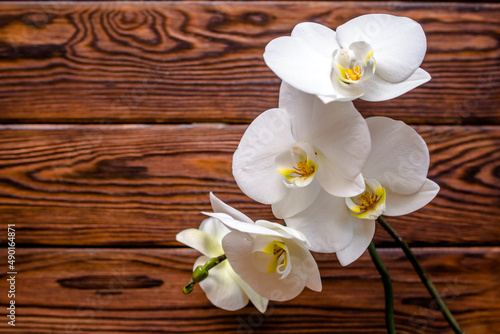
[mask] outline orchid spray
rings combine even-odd
[[[392,236],[407,256],[455,333],[463,332],[409,247],[381,215],[400,216],[416,211],[430,202],[439,193],[439,186],[427,177],[430,158],[426,143],[414,129],[402,122],[381,116],[364,119],[351,101],[358,98],[369,101],[380,101],[395,98],[430,80],[430,75],[420,67],[426,53],[426,37],[420,24],[408,18],[382,14],[370,14],[353,19],[334,30],[316,23],[307,22],[298,24],[289,36],[279,37],[268,44],[264,53],[264,61],[283,81],[280,89],[278,107],[264,112],[249,125],[233,156],[233,175],[240,189],[254,201],[271,205],[275,217],[285,220],[285,225],[262,220],[255,221],[209,194],[213,210],[197,229],[184,230],[177,235],[177,240],[203,253],[194,264],[192,279],[183,290],[188,294],[198,282],[212,304],[227,310],[241,309],[250,301],[263,313],[270,301],[284,301],[294,298],[306,287],[319,292],[322,288],[318,267],[310,251],[336,254],[340,264],[346,266],[357,260],[367,249],[384,282],[387,333],[395,333],[391,279],[372,242],[377,222]],[[368,28],[378,26],[376,34]]]

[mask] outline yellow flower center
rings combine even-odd
[[[340,49],[335,52],[333,61],[334,63],[333,73],[335,77],[345,84],[354,84],[369,79],[375,73],[375,60],[373,56],[374,52],[370,45],[364,42],[354,42],[349,49]]]
[[[271,256],[267,270],[267,273],[274,273],[277,271],[281,273],[282,269],[286,268],[288,260],[288,249],[286,245],[282,242],[275,240],[267,245],[262,251],[262,252]]]
[[[354,66],[354,68],[352,69],[346,69],[344,73],[345,77],[345,79],[353,81],[357,81],[360,79],[361,79],[362,74],[360,68],[360,66]]]
[[[284,152],[277,157],[276,162],[276,167],[278,172],[285,177],[284,181],[286,186],[291,188],[304,187],[311,183],[318,168],[317,159],[317,155],[312,146],[308,143],[300,142],[295,145],[292,149]]]
[[[376,205],[379,198],[380,198],[379,194],[376,192],[372,194],[369,193],[371,192],[366,191],[365,192],[358,196],[357,200],[360,202],[360,206],[359,206],[362,211],[364,211],[372,209],[374,205]]]
[[[346,204],[350,210],[352,215],[358,218],[365,219],[376,219],[385,211],[386,191],[376,179],[365,179],[366,190],[364,192],[357,196],[346,198]]]
[[[313,160],[308,157],[302,156],[303,160],[299,160],[296,165],[291,168],[277,168],[278,172],[282,175],[292,184],[296,186],[300,186],[305,185],[306,181],[315,174],[317,168],[317,164]]]
[[[315,171],[316,169],[316,165],[311,159],[307,159],[304,161],[300,161],[297,163],[297,167],[294,168],[297,172],[298,175],[302,177],[308,177],[312,175]]]

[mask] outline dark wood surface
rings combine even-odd
[[[385,115],[414,123],[429,124],[485,124],[500,121],[500,69],[498,65],[500,54],[498,39],[500,7],[494,4],[384,3],[328,2],[291,2],[224,2],[216,3],[169,2],[160,4],[121,5],[115,2],[105,5],[87,4],[41,3],[34,5],[3,5],[0,14],[0,55],[3,61],[0,75],[1,123],[130,123],[249,122],[263,111],[276,106],[279,80],[263,63],[262,54],[265,46],[271,39],[288,34],[299,21],[313,21],[335,27],[352,18],[367,13],[387,13],[410,17],[421,23],[428,37],[428,50],[423,66],[434,78],[424,86],[405,95],[404,99],[377,103],[357,102],[364,115]]]
[[[322,276],[323,292],[319,293],[307,289],[293,301],[272,304],[264,316],[250,306],[234,313],[214,308],[197,287],[189,297],[182,294],[180,285],[190,274],[192,264],[198,255],[193,249],[131,249],[33,248],[19,250],[19,278],[17,283],[23,288],[19,298],[19,324],[15,330],[25,333],[182,333],[258,333],[385,333],[384,322],[383,289],[377,272],[367,254],[348,267],[342,268],[332,254],[316,254]],[[416,252],[440,293],[468,333],[498,333],[497,325],[500,316],[498,279],[500,262],[500,249],[496,247],[480,248],[418,248]],[[384,249],[379,252],[391,274],[395,293],[395,316],[398,333],[451,333],[443,319],[401,251],[397,249]],[[12,333],[8,328],[0,327],[1,333]]]
[[[404,217],[387,218],[412,247],[467,334],[500,332],[500,5],[489,3],[275,1],[79,2],[0,2],[0,288],[0,333],[385,333],[383,289],[381,281],[367,254],[348,267],[340,267],[334,255],[316,254],[323,280],[323,293],[306,291],[294,300],[275,304],[262,316],[251,306],[232,313],[213,307],[198,287],[190,296],[183,296],[180,289],[189,280],[191,267],[198,254],[175,241],[175,235],[184,228],[197,227],[210,207],[207,195],[210,191],[255,219],[274,220],[269,207],[254,202],[240,192],[231,174],[231,157],[243,132],[256,115],[277,105],[279,80],[265,65],[261,57],[266,44],[275,37],[286,35],[301,21],[314,21],[333,27],[365,13],[387,13],[410,17],[422,24],[428,38],[428,51],[422,66],[433,76],[430,82],[397,99],[380,103],[354,102],[364,116],[383,115],[407,121],[424,137],[431,151],[430,177],[442,187],[438,197],[424,209]],[[402,253],[380,227],[374,238],[394,283],[397,333],[452,333]],[[16,224],[17,312],[15,329],[7,325],[4,308],[8,305],[6,224]]]
[[[261,205],[244,196],[235,183],[231,173],[231,159],[246,125],[212,125],[42,125],[0,126],[0,146],[4,149],[0,153],[0,219],[12,223],[29,232],[18,235],[18,242],[34,245],[61,245],[170,246],[176,245],[175,236],[183,228],[198,227],[203,217],[200,211],[211,211],[207,195],[210,191],[255,219],[274,220],[269,206]],[[442,187],[439,196],[425,208],[407,216],[390,219],[412,245],[495,245],[500,239],[500,175],[500,126],[420,126],[414,126],[430,146],[431,158],[430,177]],[[376,241],[390,243],[390,239],[382,230],[377,236]]]

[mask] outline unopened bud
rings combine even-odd
[[[183,294],[188,294],[192,292],[195,285],[200,282],[207,278],[209,274],[209,270],[219,264],[227,258],[223,253],[223,255],[213,258],[203,265],[200,265],[195,268],[192,275],[192,279],[187,283],[183,289]]]
[[[192,280],[182,289],[183,293],[187,295],[188,294],[192,292],[195,284],[197,284]]]
[[[198,283],[202,281],[208,277],[209,273],[208,271],[204,266],[200,265],[201,266],[197,266],[194,271],[192,276],[195,283]]]

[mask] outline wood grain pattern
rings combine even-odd
[[[181,288],[189,278],[193,262],[199,254],[192,249],[134,249],[122,250],[100,249],[18,249],[17,302],[19,306],[15,333],[236,333],[385,333],[383,315],[383,287],[367,253],[350,266],[342,268],[332,255],[316,254],[322,276],[323,293],[316,293],[306,289],[298,298],[282,303],[273,303],[265,315],[261,315],[251,306],[235,312],[220,310],[211,305],[198,286],[190,296],[182,296]],[[450,248],[446,249],[418,249],[417,254],[436,286],[467,333],[497,333],[500,324],[499,289],[500,248]],[[399,333],[451,333],[441,315],[437,312],[415,273],[400,250],[381,249],[380,254],[387,266],[394,283],[396,327]],[[13,333],[2,322],[0,333]],[[5,305],[7,297],[1,294],[1,305]],[[82,285],[64,285],[69,280]],[[2,277],[0,285],[3,289],[6,280]],[[150,281],[159,282],[151,286]]]
[[[318,2],[248,2],[178,2],[94,5],[65,2],[41,2],[36,5],[0,4],[0,96],[1,104],[0,123],[132,123],[249,122],[260,113],[277,105],[279,79],[265,66],[262,56],[265,45],[274,38],[289,34],[294,25],[303,21],[314,21],[333,27],[362,14],[373,13],[389,13],[413,18],[422,24],[428,36],[428,52],[422,66],[434,76],[430,82],[396,100],[377,103],[358,102],[357,106],[367,116],[382,114],[416,124],[498,124],[500,120],[500,75],[499,56],[500,6],[495,4],[440,3]]]
[[[268,206],[256,203],[242,194],[234,181],[231,171],[231,158],[246,126],[242,125],[72,125],[18,125],[0,126],[0,220],[15,224],[23,233],[18,234],[19,242],[31,245],[66,245],[167,246],[176,245],[174,235],[184,228],[197,227],[204,217],[200,211],[210,211],[208,196],[210,191],[255,219],[275,220]],[[431,204],[415,213],[403,217],[391,218],[390,222],[414,245],[497,245],[500,238],[500,189],[499,185],[500,153],[500,128],[496,126],[471,127],[455,126],[415,126],[416,130],[423,136],[431,149],[431,164],[429,177],[441,185],[441,192]],[[377,243],[390,244],[390,239],[381,229],[376,236]]]
[[[274,220],[269,207],[254,202],[240,192],[231,174],[231,157],[247,124],[263,111],[277,106],[279,80],[261,60],[265,45],[275,37],[287,35],[298,22],[312,21],[335,27],[363,13],[386,13],[410,17],[421,23],[427,35],[428,51],[422,66],[434,77],[430,82],[397,99],[380,103],[354,102],[364,116],[382,115],[407,121],[424,137],[431,151],[430,177],[441,185],[440,195],[429,205],[416,213],[388,220],[411,245],[439,291],[467,334],[500,334],[500,111],[500,5],[491,3],[272,1],[208,1],[120,2],[52,1],[0,2],[0,223],[0,259],[6,259],[5,224],[16,223],[16,292],[17,320],[15,330],[6,324],[5,312],[1,312],[0,333],[91,333],[98,334],[129,333],[385,333],[383,286],[367,254],[343,269],[332,254],[315,254],[322,275],[323,293],[304,291],[296,300],[275,304],[262,316],[251,306],[232,313],[215,308],[197,286],[190,297],[181,294],[198,253],[175,242],[175,235],[184,228],[197,227],[204,217],[200,211],[209,211],[209,191],[252,217]],[[380,227],[374,240],[394,282],[396,327],[399,334],[452,333],[404,256]],[[5,264],[0,267],[0,308],[8,306]]]

